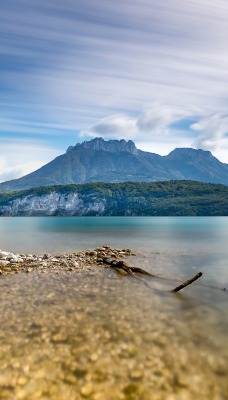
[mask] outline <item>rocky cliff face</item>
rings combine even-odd
[[[11,201],[9,204],[0,206],[0,216],[49,216],[58,215],[71,216],[94,215],[103,215],[105,208],[105,200],[94,197],[90,202],[85,202],[81,196],[77,193],[61,194],[56,192],[52,192],[41,196],[35,196],[31,195],[23,196]]]
[[[74,146],[70,148],[68,148],[68,152],[70,150],[83,148],[84,149],[88,149],[92,150],[108,152],[112,153],[121,152],[128,152],[137,155],[138,151],[133,141],[129,140],[130,141],[125,141],[124,139],[120,140],[113,140],[105,141],[102,137],[98,137],[90,141],[84,141],[83,143],[79,143]]]

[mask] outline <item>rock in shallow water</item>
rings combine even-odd
[[[94,391],[94,385],[91,383],[89,383],[87,384],[81,388],[81,393],[84,397],[88,397],[88,396],[92,395],[92,394]]]

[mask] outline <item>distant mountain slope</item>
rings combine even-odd
[[[193,180],[214,183],[220,183],[228,185],[228,165],[220,162],[208,151],[196,150],[189,148],[180,148],[173,151],[167,156],[162,156],[155,154],[138,150],[132,141],[118,140],[105,141],[101,138],[94,138],[96,139],[69,147],[66,153],[56,158],[52,161],[36,171],[21,178],[1,183],[0,186],[0,192],[11,190],[20,190],[34,187],[67,184],[95,182],[115,182],[138,181],[146,182],[177,179],[180,180]]]
[[[98,215],[113,216],[128,216],[132,215],[141,216],[228,216],[228,187],[223,185],[203,183],[191,181],[167,181],[163,182],[143,183],[138,182],[118,183],[93,183],[87,184],[43,187],[21,191],[0,194],[0,216],[52,216],[60,215],[75,216]]]

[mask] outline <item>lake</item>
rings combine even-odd
[[[39,271],[0,278],[0,298],[2,311],[0,315],[0,399],[46,399],[137,400],[224,400],[228,398],[227,374],[228,356],[227,336],[228,328],[228,291],[217,290],[228,286],[228,218],[186,217],[21,217],[19,218],[0,218],[0,250],[24,253],[65,253],[94,248],[103,244],[118,248],[131,248],[137,255],[126,260],[130,265],[139,266],[164,278],[147,281],[152,289],[130,277],[120,276],[113,270],[95,267],[85,273],[76,271],[57,274],[50,272],[44,275]],[[176,279],[184,281],[200,271],[204,272],[200,280],[176,294],[169,291],[177,285]]]

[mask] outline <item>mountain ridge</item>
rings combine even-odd
[[[69,146],[66,152],[70,151],[76,148],[80,148],[89,149],[100,151],[100,150],[113,153],[120,151],[125,151],[134,154],[138,154],[138,150],[135,145],[135,143],[131,140],[125,141],[124,139],[118,140],[112,140],[106,141],[101,137],[97,137],[89,141],[85,141],[81,143],[78,143],[74,146]]]
[[[133,141],[117,140],[112,140],[106,141],[102,138],[95,138],[90,141],[86,141],[69,147],[67,151],[39,169],[23,177],[9,181],[0,183],[0,192],[15,190],[22,190],[42,186],[74,184],[96,182],[124,182],[131,181],[150,182],[170,180],[190,180],[213,183],[218,183],[228,185],[228,165],[221,162],[213,156],[211,152],[199,149],[185,148],[178,148],[173,150],[166,156],[162,156],[158,154],[147,152],[137,149]]]

